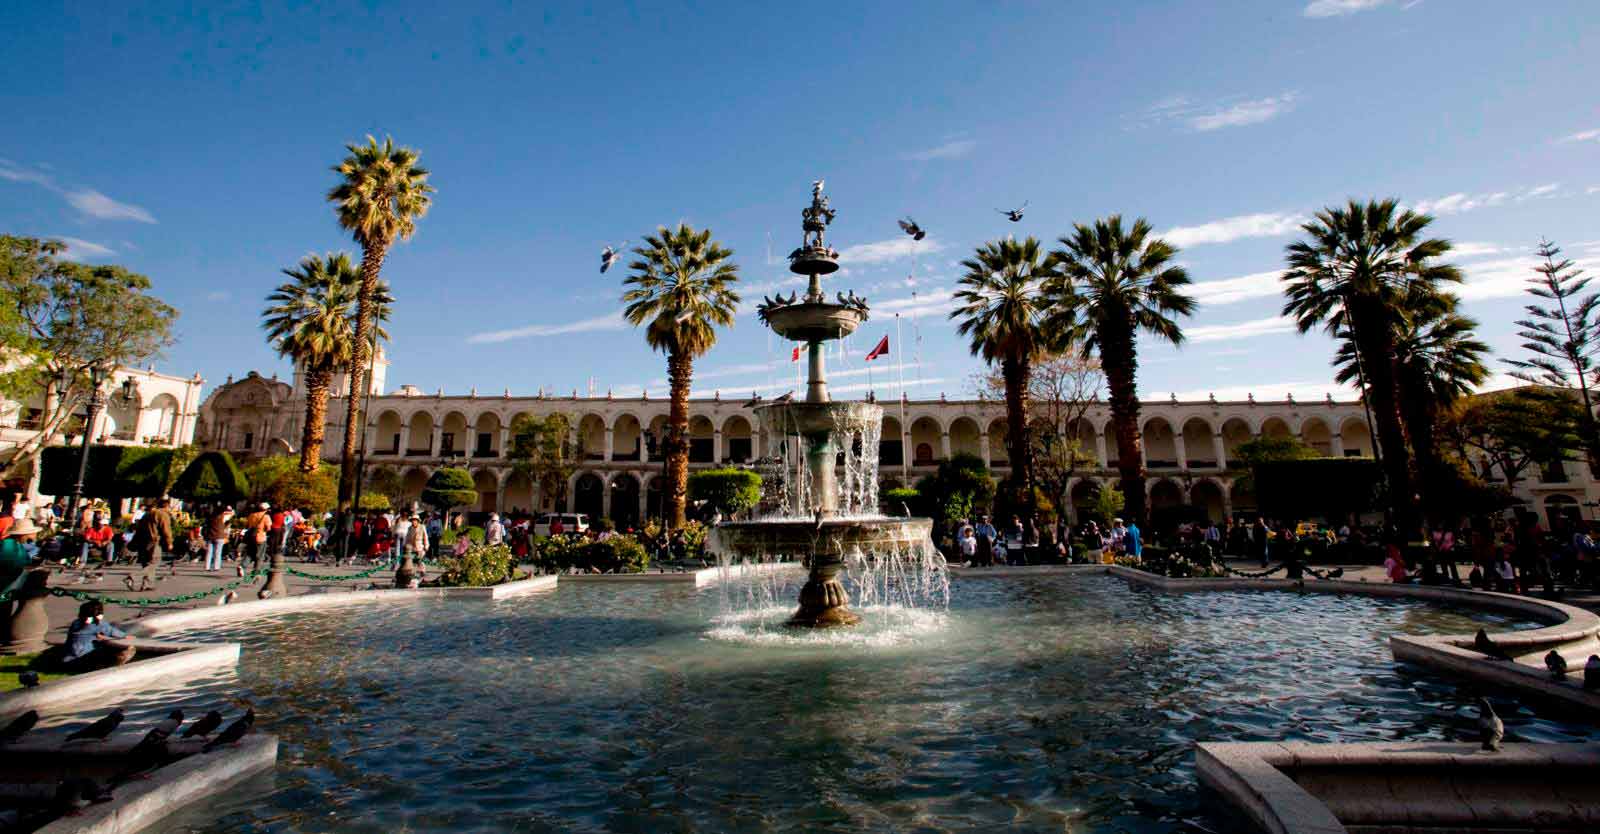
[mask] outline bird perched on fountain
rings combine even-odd
[[[112,734],[123,721],[125,717],[124,711],[120,708],[115,708],[107,716],[68,735],[66,740],[70,741],[82,739],[86,740],[103,741]]]
[[[184,714],[181,709],[170,712],[167,717],[150,729],[129,753],[147,755],[153,752],[164,749],[167,740],[182,724],[184,720]]]
[[[787,403],[793,400],[794,395],[794,391],[790,389],[790,391],[778,397],[773,400],[774,403]]]
[[[183,739],[198,737],[204,738],[216,730],[222,723],[222,715],[220,711],[211,710],[184,730],[181,735]]]
[[[203,749],[204,752],[209,752],[220,746],[235,744],[252,730],[255,720],[255,714],[252,708],[247,709],[246,713],[227,727],[214,739],[207,743]]]
[[[1546,667],[1550,672],[1552,679],[1557,680],[1562,680],[1566,679],[1568,671],[1568,663],[1564,657],[1557,651],[1553,649],[1547,653],[1544,659]]]
[[[996,211],[1003,214],[1012,222],[1020,222],[1024,215],[1024,211],[1029,203],[1025,200],[1024,204],[1016,209],[1010,210],[1006,210],[996,209]]]
[[[1479,652],[1494,660],[1512,660],[1511,656],[1502,648],[1491,640],[1484,629],[1480,628],[1474,638],[1474,650]]]
[[[9,744],[15,742],[35,727],[40,719],[37,710],[29,710],[14,719],[4,728],[0,730],[0,744]]]
[[[898,222],[899,227],[916,241],[920,241],[924,239],[926,235],[925,231],[909,216]]]
[[[819,532],[823,529],[825,515],[824,510],[821,506],[814,507],[814,531]]]
[[[232,604],[237,599],[237,592],[233,590],[230,590],[224,594],[220,595],[217,604],[219,606]]]
[[[1505,734],[1503,722],[1495,712],[1490,702],[1486,699],[1480,698],[1478,725],[1482,749],[1488,751],[1499,751]]]
[[[753,408],[761,402],[762,398],[758,394],[753,396],[742,405],[742,408]]]
[[[627,245],[625,240],[624,243],[617,248],[607,245],[603,250],[601,254],[601,261],[600,272],[603,274],[612,266],[620,260],[622,256],[620,250],[623,246]]]
[[[1584,670],[1583,689],[1591,691],[1600,690],[1600,655],[1591,654],[1585,663]]]
[[[18,673],[18,680],[20,685],[25,689],[30,689],[39,686],[40,681],[38,672],[33,670],[25,670]]]

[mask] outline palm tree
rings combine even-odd
[[[953,295],[961,305],[950,313],[951,319],[961,319],[957,332],[970,338],[970,351],[992,365],[999,362],[1007,409],[1007,445],[1012,482],[1022,488],[1024,496],[1030,497],[1033,481],[1031,444],[1028,437],[1027,394],[1033,363],[1048,347],[1043,326],[1050,309],[1041,290],[1051,279],[1059,277],[1053,258],[1041,248],[1039,241],[1031,236],[1020,242],[1010,239],[988,242],[977,249],[974,257],[961,263],[966,272],[959,281],[962,288]]]
[[[337,253],[319,257],[307,256],[295,267],[281,271],[292,280],[280,285],[268,296],[263,323],[269,341],[281,356],[292,358],[303,370],[306,393],[306,410],[301,447],[300,471],[313,473],[319,467],[324,436],[328,393],[333,373],[348,366],[355,349],[355,322],[361,278],[347,254]],[[375,300],[375,321],[387,321],[390,297],[387,285],[380,282]],[[375,332],[380,340],[388,337],[379,324]]]
[[[1393,199],[1362,204],[1352,199],[1345,208],[1329,207],[1301,227],[1307,238],[1286,247],[1288,269],[1283,276],[1287,300],[1282,314],[1294,317],[1302,334],[1321,324],[1333,336],[1349,331],[1377,435],[1395,521],[1408,540],[1421,534],[1407,440],[1400,412],[1399,371],[1395,361],[1396,309],[1415,292],[1437,293],[1440,285],[1462,280],[1456,267],[1431,262],[1452,248],[1447,240],[1422,237],[1432,217],[1399,208]]]
[[[409,238],[414,233],[416,221],[428,211],[434,189],[427,182],[429,173],[417,165],[418,151],[396,145],[387,137],[381,145],[370,135],[366,144],[347,144],[348,156],[334,169],[343,180],[328,193],[328,199],[334,203],[340,225],[349,231],[363,250],[355,345],[349,364],[346,420],[339,491],[339,510],[348,510],[354,487],[358,431],[362,424],[361,397],[368,384],[365,375],[371,359],[374,307],[383,262],[392,243]]]
[[[1425,486],[1441,476],[1436,429],[1439,416],[1489,378],[1485,362],[1490,346],[1476,338],[1477,321],[1459,312],[1459,297],[1452,293],[1432,291],[1427,285],[1415,284],[1401,302],[1391,309],[1395,318],[1395,365],[1400,392],[1400,413],[1415,457],[1417,472]],[[1341,333],[1343,340],[1335,357],[1336,381],[1346,384],[1359,383],[1362,371],[1358,363],[1356,347],[1346,331]]]
[[[684,526],[688,468],[688,404],[695,358],[705,354],[716,342],[716,326],[733,326],[739,296],[730,286],[738,280],[738,266],[730,260],[733,252],[712,239],[710,230],[698,231],[681,222],[676,229],[660,227],[655,235],[644,237],[644,244],[633,251],[639,258],[632,262],[621,300],[627,305],[623,315],[634,326],[644,325],[647,344],[667,355],[671,402],[667,436],[664,443],[667,485],[666,522],[671,529]]]
[[[1125,230],[1120,215],[1113,215],[1090,226],[1075,224],[1073,236],[1058,239],[1064,248],[1052,252],[1062,274],[1047,291],[1054,308],[1049,327],[1054,338],[1066,344],[1079,344],[1086,358],[1097,352],[1105,375],[1117,441],[1118,463],[1126,514],[1142,526],[1145,522],[1146,499],[1136,383],[1137,365],[1137,334],[1142,331],[1177,346],[1184,336],[1174,317],[1192,315],[1198,303],[1181,289],[1192,282],[1184,268],[1173,263],[1178,250],[1153,234],[1147,221],[1141,217]]]

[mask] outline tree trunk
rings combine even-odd
[[[1100,330],[1102,367],[1105,373],[1110,407],[1115,428],[1121,489],[1124,496],[1123,516],[1144,529],[1146,522],[1145,477],[1139,421],[1140,408],[1136,390],[1137,359],[1133,323],[1129,320],[1114,323]]]
[[[1437,414],[1428,380],[1403,369],[1406,395],[1400,399],[1400,408],[1416,465],[1418,487],[1426,494],[1426,487],[1439,476],[1441,464],[1434,430]],[[1443,518],[1446,507],[1433,506],[1435,502],[1429,501],[1424,506],[1429,521],[1433,522]]]
[[[668,435],[665,445],[666,471],[666,493],[665,522],[670,530],[686,525],[686,513],[689,445],[688,428],[688,406],[692,377],[692,358],[674,353],[668,356],[668,367],[671,401],[668,426]]]
[[[371,360],[374,308],[373,299],[376,294],[382,265],[386,255],[388,241],[373,241],[364,250],[361,268],[361,281],[354,349],[348,373],[347,410],[341,462],[341,470],[338,495],[338,505],[341,512],[350,511],[355,487],[359,432],[364,428],[364,416],[361,410],[362,397],[366,387],[366,372]]]
[[[1393,354],[1393,333],[1389,326],[1389,314],[1382,302],[1357,298],[1350,306],[1351,324],[1362,359],[1362,369],[1365,376],[1385,474],[1388,481],[1393,520],[1405,541],[1419,540],[1421,528],[1418,507],[1420,503],[1411,474],[1411,457],[1399,409],[1399,394]]]
[[[1007,413],[1007,438],[1006,442],[1013,483],[1023,488],[1025,496],[1033,484],[1032,449],[1028,434],[1027,389],[1031,368],[1026,358],[1007,358],[1002,360],[1002,374],[1004,382]]]
[[[305,423],[302,435],[300,470],[306,473],[316,472],[319,467],[325,432],[325,425],[331,372],[325,369],[317,370],[308,369],[305,376],[306,390],[306,400]]]

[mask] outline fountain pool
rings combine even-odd
[[[180,635],[243,642],[238,674],[167,692],[144,692],[130,706],[129,725],[150,722],[172,702],[206,709],[223,698],[252,703],[283,744],[275,781],[241,789],[233,800],[184,813],[159,829],[170,832],[966,831],[1175,832],[1230,829],[1206,815],[1193,772],[1194,740],[1304,740],[1461,739],[1473,733],[1473,689],[1394,662],[1384,641],[1390,633],[1460,632],[1534,625],[1415,601],[1281,593],[1159,594],[1103,574],[959,581],[947,610],[873,611],[854,629],[753,629],[725,619],[721,592],[649,585],[564,587],[548,594],[495,603],[429,601],[341,608]],[[1496,700],[1515,740],[1561,741],[1596,738],[1595,729],[1543,718],[1509,700]]]

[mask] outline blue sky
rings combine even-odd
[[[862,354],[888,332],[895,350],[872,368],[880,394],[896,388],[898,356],[914,397],[966,394],[975,364],[945,318],[957,262],[982,241],[1012,233],[1054,240],[1076,223],[1115,213],[1144,216],[1181,246],[1202,302],[1182,350],[1144,344],[1140,387],[1146,396],[1317,396],[1330,389],[1326,338],[1295,335],[1280,318],[1274,275],[1301,217],[1347,197],[1393,196],[1438,214],[1437,232],[1460,243],[1467,305],[1500,355],[1512,354],[1530,251],[1543,234],[1600,273],[1599,16],[1590,0],[1515,3],[1463,0],[1236,0],[1232,2],[796,4],[722,3],[612,5],[450,4],[7,4],[0,33],[7,68],[0,123],[0,230],[67,239],[80,259],[122,263],[153,278],[157,292],[180,309],[179,339],[159,367],[216,382],[251,369],[288,373],[260,336],[258,312],[279,271],[308,253],[353,248],[324,199],[344,144],[372,132],[418,148],[439,192],[414,240],[394,248],[384,269],[397,294],[389,382],[454,393],[614,390],[620,396],[664,389],[664,361],[616,318],[621,276],[596,272],[599,249],[681,220],[709,228],[734,251],[754,298],[790,277],[779,259],[799,242],[798,216],[812,180],[824,176],[838,216],[829,238],[847,257],[829,287],[867,294],[876,314],[831,362],[836,391],[858,397],[867,380]],[[790,387],[789,349],[762,330],[751,308],[699,364],[697,391],[732,396]],[[930,231],[915,252],[894,224],[909,213]],[[1028,201],[1024,222],[1012,225],[994,211]]]

